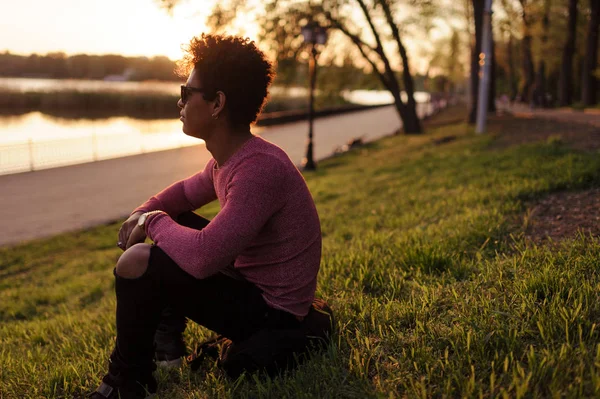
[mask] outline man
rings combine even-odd
[[[246,371],[266,370],[272,373],[294,365],[297,355],[304,353],[312,342],[327,342],[333,323],[332,313],[325,303],[314,299],[321,254],[321,233],[317,211],[304,179],[286,154],[279,147],[251,134],[250,127],[262,108],[274,75],[272,65],[250,40],[237,37],[205,34],[191,41],[181,67],[189,76],[178,103],[184,134],[204,140],[213,157],[202,171],[163,190],[136,209],[120,229],[118,245],[125,250],[115,268],[117,304],[117,342],[110,358],[109,370],[92,398],[144,398],[158,390],[152,373],[155,368],[154,360],[172,361],[185,354],[182,338],[186,317],[222,335],[229,345],[220,362],[227,374],[235,377]],[[191,212],[218,198],[222,211],[210,222]],[[154,242],[154,246],[143,243],[147,236]]]

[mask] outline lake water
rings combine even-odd
[[[181,132],[181,122],[177,120],[140,120],[123,117],[110,118],[99,120],[67,120],[55,118],[36,112],[17,117],[0,117],[0,174],[13,173],[125,156],[198,144],[198,140],[187,136]]]
[[[78,120],[53,117],[37,112],[16,116],[0,116],[0,174],[14,173],[93,161],[198,144],[198,140],[187,136],[181,132],[181,122],[177,119],[140,120],[126,117],[116,117],[97,120],[82,119]],[[12,79],[0,78],[0,89],[22,92],[33,91],[48,91],[52,92],[64,90],[96,91],[149,92],[175,94],[179,92],[179,82],[114,82],[75,80],[29,79]],[[393,97],[386,91],[351,91],[343,94],[349,101],[360,104],[380,104],[393,102]],[[305,88],[295,88],[287,89],[274,87],[271,92],[295,97],[308,95]],[[417,102],[426,103],[429,99],[429,93],[415,93]],[[253,127],[253,133],[260,133],[261,128]]]
[[[22,92],[54,92],[67,91],[96,92],[111,92],[115,91],[120,92],[155,93],[174,95],[179,95],[181,82],[148,81],[144,82],[113,81],[61,79],[5,78],[0,78],[0,90]],[[293,87],[287,88],[275,86],[270,88],[271,94],[284,95],[291,97],[307,96],[307,88]]]

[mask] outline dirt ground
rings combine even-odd
[[[566,238],[571,238],[580,233],[600,237],[600,188],[594,188],[577,192],[561,192],[548,195],[536,203],[530,204],[527,214],[528,221],[525,234],[528,239],[536,243],[557,242]],[[496,135],[495,146],[504,147],[520,144],[543,141],[559,141],[578,150],[598,152],[600,148],[600,128],[585,124],[569,123],[546,119],[516,117],[509,115],[491,117],[489,124],[490,131]]]
[[[489,120],[489,126],[490,130],[497,138],[495,145],[499,147],[507,147],[512,145],[529,143],[552,140],[557,140],[579,150],[590,151],[596,151],[600,149],[600,128],[589,124],[566,122],[549,119],[545,119],[530,117],[516,117],[506,114],[504,115],[491,117]]]
[[[528,222],[525,234],[528,239],[536,243],[557,242],[565,238],[571,238],[580,233],[600,238],[600,189],[595,188],[577,192],[562,192],[549,195],[530,207],[528,217]]]

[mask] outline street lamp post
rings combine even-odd
[[[307,149],[306,156],[302,162],[304,170],[316,170],[316,165],[313,155],[313,139],[314,105],[314,93],[316,81],[317,56],[318,54],[316,44],[324,45],[327,39],[326,29],[318,24],[320,23],[311,21],[302,28],[302,33],[305,42],[311,44],[311,52],[309,62],[310,88],[309,95],[309,127]]]
[[[491,12],[492,0],[485,0],[484,5],[484,9],[482,35],[482,51],[479,56],[479,62],[480,68],[479,77],[480,77],[477,107],[476,122],[476,133],[481,134],[485,132],[488,102],[491,67],[491,41],[492,37],[491,16]]]

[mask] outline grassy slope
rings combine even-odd
[[[328,300],[336,311],[339,332],[334,348],[288,377],[260,382],[251,377],[234,382],[226,380],[209,361],[201,373],[190,373],[187,368],[160,374],[162,398],[239,397],[294,397],[481,396],[588,396],[600,394],[600,340],[596,323],[600,318],[599,242],[589,237],[579,237],[554,249],[530,246],[522,239],[524,202],[552,191],[587,187],[600,184],[600,156],[574,152],[555,142],[498,150],[488,146],[493,138],[475,136],[464,124],[438,128],[426,137],[393,137],[320,164],[320,171],[306,175],[323,223],[324,251],[318,294]],[[115,245],[117,224],[0,250],[0,398],[74,397],[95,387],[106,368],[106,360],[114,338],[114,298],[111,271],[119,252]],[[211,332],[192,326],[186,333],[191,344],[209,336]],[[457,134],[457,141],[434,147],[431,138]],[[213,206],[201,213],[211,217],[217,210]]]

